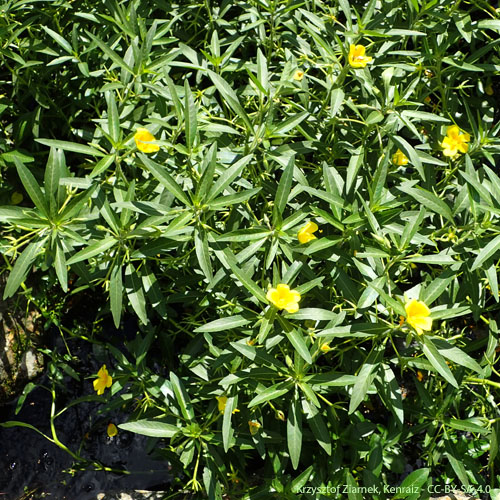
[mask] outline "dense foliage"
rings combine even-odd
[[[484,0],[305,0],[163,1],[21,1],[1,4],[0,87],[1,249],[8,278],[4,297],[25,293],[63,334],[81,336],[95,344],[98,362],[106,365],[94,384],[104,411],[126,406],[130,419],[118,425],[118,432],[133,431],[156,439],[152,447],[168,461],[179,478],[179,489],[211,498],[297,498],[322,498],[322,492],[348,499],[373,498],[425,498],[449,485],[481,495],[498,486],[500,424],[498,350],[500,211],[498,73],[500,69],[499,10]],[[78,377],[76,360],[45,351],[51,358],[55,401],[63,393],[62,374]],[[77,297],[88,306],[88,332],[72,327],[68,312]],[[133,339],[125,339],[119,330],[131,315],[138,317]]]

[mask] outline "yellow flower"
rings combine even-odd
[[[301,81],[303,79],[304,73],[303,71],[299,70],[295,71],[295,72],[293,76],[293,79],[297,81]]]
[[[218,402],[218,408],[219,412],[223,413],[225,410],[226,405],[228,397],[224,395],[220,396],[217,396],[216,398]],[[237,412],[241,411],[237,409],[235,409],[231,412],[234,414]]]
[[[109,388],[112,384],[112,377],[109,375],[105,364],[100,369],[97,374],[97,379],[93,381],[94,390],[96,390],[98,395],[102,395],[106,387]]]
[[[11,198],[11,203],[15,205],[16,205],[22,202],[23,201],[23,197],[22,193],[15,191],[17,192],[12,193]]]
[[[405,305],[406,317],[406,321],[416,330],[418,334],[422,334],[424,330],[429,332],[432,328],[432,320],[430,317],[430,310],[424,302],[413,299]]]
[[[151,143],[155,141],[155,137],[145,128],[138,128],[134,136],[135,141],[137,148],[141,151],[145,153],[153,153],[159,151],[160,147],[156,144]]]
[[[329,345],[329,343],[324,343],[320,346],[320,350],[324,352],[329,352],[331,349]]]
[[[460,129],[456,124],[447,128],[447,136],[443,140],[441,144],[444,150],[443,153],[446,156],[451,157],[455,157],[460,152],[465,154],[468,150],[468,144],[467,144],[470,140],[470,135],[467,133],[460,134]]]
[[[355,45],[351,44],[348,56],[348,60],[350,65],[355,68],[362,68],[366,67],[367,63],[372,61],[372,57],[365,56],[365,47],[362,45]]]
[[[259,422],[255,420],[252,420],[248,422],[250,432],[252,436],[253,436],[258,433],[259,430],[262,426]]]
[[[299,242],[303,244],[308,242],[316,238],[313,233],[318,230],[318,227],[316,223],[312,222],[308,222],[305,226],[300,229],[297,235]]]
[[[399,149],[398,149],[394,155],[392,157],[392,164],[400,166],[407,165],[409,161],[408,157]]]
[[[116,426],[112,423],[109,423],[108,427],[107,428],[107,433],[110,438],[115,436],[118,434],[118,430]]]
[[[290,290],[289,286],[285,284],[278,284],[276,289],[271,287],[267,293],[266,298],[276,307],[281,310],[284,309],[290,313],[294,313],[298,311],[299,307],[298,303],[301,298],[300,293],[294,290]]]

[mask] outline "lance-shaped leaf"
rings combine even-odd
[[[97,255],[104,253],[118,243],[114,237],[110,236],[107,236],[101,240],[98,240],[94,242],[78,252],[74,255],[67,261],[67,265],[71,265],[82,261],[87,260]]]
[[[66,293],[68,289],[67,282],[67,266],[66,262],[65,253],[61,242],[58,237],[56,244],[56,250],[54,262],[55,271],[62,288]]]
[[[221,318],[210,322],[194,330],[195,333],[210,332],[217,332],[235,328],[246,325],[252,321],[246,318],[241,315],[235,315],[229,317]]]
[[[119,428],[134,433],[157,438],[170,438],[182,430],[174,425],[159,421],[145,420],[137,420],[139,421],[123,423],[118,425]]]
[[[165,167],[162,166],[149,159],[146,155],[141,153],[139,156],[143,162],[146,169],[150,171],[156,179],[161,184],[180,201],[186,206],[190,206],[191,203],[188,197],[174,179],[170,176]]]
[[[223,446],[226,453],[230,447],[234,432],[231,420],[233,412],[236,408],[237,404],[237,396],[235,397],[229,397],[226,402],[226,405],[224,409],[222,428]]]
[[[235,92],[227,82],[219,75],[211,70],[207,70],[207,72],[212,81],[224,100],[234,112],[238,116],[242,119],[247,129],[247,133],[253,133],[253,126],[252,122],[243,108]]]
[[[35,205],[45,217],[48,217],[49,211],[46,201],[45,197],[42,192],[35,178],[31,173],[18,158],[14,158],[14,162],[16,166],[17,171],[22,183],[26,191]]]
[[[184,112],[185,134],[188,151],[191,151],[195,141],[197,129],[197,108],[187,79],[186,78],[184,88],[185,92],[184,103]]]
[[[273,225],[277,226],[282,219],[282,215],[287,203],[293,179],[293,175],[295,159],[295,156],[291,156],[286,167],[283,172],[275,195],[273,210]]]
[[[85,145],[77,143],[65,141],[56,140],[48,139],[34,139],[39,143],[47,146],[61,149],[67,151],[77,152],[77,153],[95,156],[104,156],[106,154],[92,147]]]
[[[209,282],[213,279],[213,275],[212,266],[210,258],[210,253],[207,236],[206,230],[199,228],[195,230],[194,235],[195,252],[197,257],[200,268],[205,276]]]
[[[349,408],[349,414],[353,413],[364,399],[369,388],[376,374],[376,371],[379,365],[379,362],[382,351],[379,349],[374,349],[367,358],[357,376],[352,392]]]
[[[191,421],[195,419],[194,410],[191,401],[187,392],[182,382],[173,371],[170,374],[170,379],[175,396],[181,410],[182,415],[187,421]]]
[[[482,266],[484,262],[494,255],[500,248],[500,235],[497,235],[494,239],[489,242],[485,247],[481,249],[472,266],[470,271],[473,271]]]
[[[248,408],[258,405],[276,398],[281,396],[287,393],[294,385],[290,382],[281,382],[279,383],[267,388],[252,399],[248,404]]]
[[[458,384],[451,371],[446,363],[444,359],[439,352],[433,342],[424,335],[422,348],[425,355],[435,369],[452,385],[456,388],[459,388]]]
[[[125,289],[132,307],[142,323],[147,325],[148,321],[146,310],[144,292],[142,286],[142,281],[137,271],[130,261],[125,270]]]
[[[40,250],[44,245],[48,239],[48,236],[38,241],[31,243],[28,245],[17,259],[7,281],[4,292],[3,298],[5,299],[13,295],[24,280],[28,270],[36,258]]]
[[[290,403],[287,421],[287,440],[288,448],[293,468],[297,469],[300,459],[302,444],[302,411],[298,394],[296,393],[295,398]]]
[[[110,275],[110,284],[109,289],[110,303],[110,307],[115,326],[118,329],[120,325],[122,306],[123,294],[122,271],[121,265],[115,264],[112,269]]]

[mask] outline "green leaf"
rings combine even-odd
[[[484,272],[490,286],[491,292],[493,297],[496,302],[499,302],[499,297],[498,276],[495,264],[493,262],[492,265],[487,268]]]
[[[402,426],[404,422],[404,412],[400,387],[395,375],[390,366],[386,364],[382,364],[383,378],[383,382],[378,387],[382,389],[379,393],[384,394],[384,402],[389,410],[393,413],[398,423]]]
[[[287,441],[292,467],[296,470],[299,464],[302,445],[302,412],[299,399],[296,392],[295,398],[290,403],[287,421]]]
[[[100,39],[89,32],[90,31],[85,30],[86,34],[91,38],[93,42],[97,44],[100,49],[116,64],[122,69],[126,71],[132,75],[134,75],[134,71],[125,61],[104,42]]]
[[[247,407],[251,408],[281,396],[287,393],[294,385],[290,382],[281,382],[279,383],[267,388],[258,394],[248,403]]]
[[[262,289],[253,281],[249,275],[240,268],[237,264],[236,258],[232,252],[227,248],[222,252],[231,270],[236,277],[249,292],[260,301],[264,303],[267,303],[266,295]]]
[[[60,179],[62,174],[63,152],[55,148],[51,148],[47,162],[45,171],[44,180],[45,197],[49,205],[49,210],[51,218],[55,216],[57,211],[57,202],[56,197],[58,192]]]
[[[445,442],[446,454],[455,473],[464,487],[469,487],[469,482],[466,470],[463,464],[463,460],[462,455],[458,453],[456,448],[450,439]]]
[[[363,500],[363,496],[359,493],[360,489],[360,488],[356,481],[350,472],[346,472],[347,482],[347,486],[348,500]]]
[[[313,465],[309,466],[309,467],[293,480],[290,486],[292,491],[296,491],[301,489],[308,481],[313,471],[314,467]]]
[[[217,161],[217,143],[214,142],[207,154],[205,156],[202,164],[203,166],[202,174],[195,193],[195,198],[198,202],[203,201],[207,194],[209,190],[212,185]]]
[[[300,331],[296,329],[292,328],[285,332],[285,334],[292,345],[302,358],[309,364],[313,364],[312,358],[305,342],[304,337]]]
[[[209,203],[218,195],[223,192],[236,177],[240,175],[243,170],[253,157],[252,155],[248,155],[241,158],[233,165],[221,175],[212,187],[207,195],[206,202]]]
[[[441,122],[448,123],[450,120],[444,117],[431,113],[422,111],[410,110],[405,110],[401,113],[403,117],[417,120],[435,122]]]
[[[102,240],[98,240],[94,242],[78,252],[74,255],[67,261],[67,265],[71,265],[82,261],[87,260],[97,255],[102,254],[114,246],[118,243],[116,239],[112,236],[105,236]]]
[[[56,242],[56,250],[54,262],[55,271],[62,289],[66,292],[68,291],[67,280],[67,267],[64,249],[63,249],[61,241],[58,239]]]
[[[125,270],[125,290],[132,307],[142,323],[147,325],[148,319],[146,309],[144,293],[142,286],[142,282],[135,268],[130,261]]]
[[[58,45],[65,50],[68,54],[73,55],[73,49],[70,43],[66,40],[60,35],[51,29],[43,25],[41,25],[42,29],[51,37],[55,40]]]
[[[205,324],[199,327],[194,330],[195,333],[214,332],[218,332],[236,328],[251,323],[251,320],[246,318],[241,315],[235,315],[227,317],[218,319]]]
[[[346,21],[348,29],[350,32],[352,29],[352,15],[350,7],[349,0],[339,0],[339,5],[343,12],[346,18]]]
[[[227,82],[219,75],[211,70],[206,71],[217,89],[225,101],[238,117],[239,116],[245,124],[248,134],[253,133],[253,126],[252,122],[243,108],[240,103],[237,95]]]
[[[37,386],[34,382],[29,382],[24,388],[16,403],[15,415],[18,415],[26,399],[26,398],[33,389],[37,387]]]
[[[171,438],[181,430],[180,428],[174,425],[162,422],[149,420],[139,420],[137,421],[117,424],[120,429],[142,435],[159,438]]]
[[[104,156],[106,154],[92,147],[77,143],[65,141],[56,140],[48,139],[34,139],[39,143],[47,146],[61,149],[66,151],[70,151],[82,154],[96,156]]]
[[[231,420],[233,412],[236,408],[237,397],[228,397],[224,411],[222,427],[222,434],[224,451],[227,452],[230,447],[231,441],[234,433]]]
[[[377,285],[374,280],[373,282],[369,283],[369,287],[373,288],[384,300],[386,307],[390,307],[397,315],[406,316],[406,311],[402,304],[398,301],[389,296],[386,292]]]
[[[475,423],[468,420],[464,420],[451,418],[446,418],[444,421],[445,424],[450,427],[461,431],[474,433],[485,434],[489,434],[490,430]]]
[[[49,217],[49,210],[46,201],[45,197],[42,192],[37,182],[34,177],[29,170],[25,167],[23,163],[16,158],[14,158],[14,162],[16,166],[17,171],[22,183],[26,191],[35,205],[45,217]]]
[[[303,190],[315,197],[326,201],[331,204],[340,208],[344,208],[345,204],[344,200],[339,196],[320,190],[307,186],[302,186]]]
[[[334,118],[337,114],[344,101],[345,94],[343,90],[339,88],[332,90],[330,101],[331,105],[330,114],[330,118]]]
[[[143,162],[146,169],[150,171],[156,179],[162,185],[180,201],[186,206],[191,206],[190,200],[184,192],[163,166],[160,165],[151,160],[144,154],[140,153],[139,156]]]
[[[472,266],[470,271],[473,271],[482,266],[484,262],[494,255],[500,248],[500,235],[497,235],[494,239],[489,242],[485,247],[481,249]]]
[[[107,112],[108,128],[109,133],[115,145],[117,145],[120,139],[120,133],[121,133],[119,116],[117,108],[115,96],[113,92],[107,92],[106,96],[108,108]]]
[[[339,315],[336,313],[324,309],[316,308],[305,308],[301,309],[295,313],[289,313],[284,316],[288,319],[297,320],[309,320],[324,321],[337,320]]]
[[[433,280],[425,289],[421,289],[420,299],[426,304],[429,305],[434,301],[439,298],[442,294],[447,288],[450,283],[456,278],[456,273],[450,270],[446,270]]]
[[[381,354],[381,350],[373,350],[366,359],[361,369],[356,377],[356,382],[352,390],[352,394],[349,407],[349,414],[353,413],[364,399],[368,390],[374,379],[379,363],[379,359]]]
[[[397,136],[392,136],[391,138],[396,145],[402,150],[409,159],[412,165],[416,168],[420,175],[423,180],[425,180],[425,173],[422,164],[421,160],[417,152],[406,140],[401,137]]]
[[[209,282],[213,279],[213,274],[211,262],[210,258],[210,254],[207,236],[205,229],[197,229],[194,233],[194,237],[195,251],[198,261],[200,268],[205,276]]]
[[[185,97],[184,100],[184,112],[185,134],[188,151],[191,152],[193,146],[195,141],[197,130],[197,109],[187,78],[184,82]]]
[[[123,293],[122,272],[122,268],[120,264],[115,264],[111,270],[110,279],[109,293],[110,299],[110,307],[114,323],[117,330],[120,326],[121,316],[122,311]]]
[[[24,280],[29,269],[35,260],[39,252],[48,239],[48,236],[36,242],[30,243],[16,260],[15,264],[9,275],[5,288],[3,297],[4,299],[12,297]]]
[[[311,402],[304,400],[303,403],[307,410],[307,422],[318,443],[325,451],[329,455],[331,455],[332,450],[330,433],[320,412]]]
[[[451,345],[446,339],[436,338],[432,338],[432,341],[441,355],[450,360],[460,365],[475,371],[478,373],[482,373],[482,368],[473,358],[457,347]]]
[[[194,410],[191,401],[187,392],[182,382],[172,370],[170,373],[170,379],[175,396],[181,410],[183,417],[188,421],[193,421],[195,417],[194,414]]]
[[[450,222],[454,224],[452,213],[450,207],[442,200],[432,193],[422,188],[414,188],[403,185],[397,188],[398,189],[414,198],[418,202],[425,206],[430,210],[446,218]]]
[[[420,227],[422,223],[426,213],[425,206],[421,205],[419,213],[410,218],[402,233],[399,245],[399,249],[402,251],[408,246]]]
[[[217,210],[228,207],[235,204],[246,201],[254,197],[257,193],[261,191],[261,187],[253,189],[243,190],[234,194],[219,197],[211,201],[208,206],[212,210]]]
[[[111,164],[115,161],[115,156],[116,155],[112,154],[111,155],[107,155],[100,159],[95,165],[92,171],[89,175],[89,178],[93,178],[106,171]]]
[[[419,469],[412,472],[404,479],[400,486],[399,491],[393,498],[393,500],[406,498],[414,493],[411,491],[420,491],[421,487],[425,484],[427,480],[429,475],[430,469],[426,468],[422,468],[424,469]]]
[[[436,347],[433,342],[425,336],[422,336],[423,342],[422,348],[425,355],[432,365],[443,377],[447,381],[456,388],[459,387],[457,382],[449,368],[444,359],[438,351]]]
[[[279,227],[279,221],[281,221],[283,212],[286,206],[290,191],[293,179],[295,157],[291,156],[286,167],[283,172],[280,180],[274,200],[272,224]]]

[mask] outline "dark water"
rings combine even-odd
[[[119,430],[118,435],[110,439],[107,434],[107,427],[110,422],[117,424],[127,421],[127,414],[121,410],[100,413],[104,403],[96,402],[84,402],[69,408],[55,420],[57,436],[69,449],[89,461],[96,461],[108,467],[130,473],[95,471],[88,462],[79,464],[66,452],[33,430],[20,427],[6,428],[0,427],[0,500],[8,500],[50,498],[56,500],[86,500],[95,499],[98,493],[115,490],[134,489],[168,490],[171,479],[166,460],[155,460],[147,450],[153,448],[151,438]],[[80,382],[66,376],[58,390],[57,411],[77,398],[95,394],[92,387],[92,379],[84,377],[95,373],[103,360],[96,360],[91,346],[81,341],[71,347],[77,361],[78,372],[82,375]],[[15,416],[16,401],[0,407],[0,422],[15,420],[30,424],[51,437],[49,418],[52,400],[50,392],[38,386],[28,395],[21,411]],[[51,382],[45,374],[37,383],[50,388]],[[113,360],[105,360],[111,368]]]

